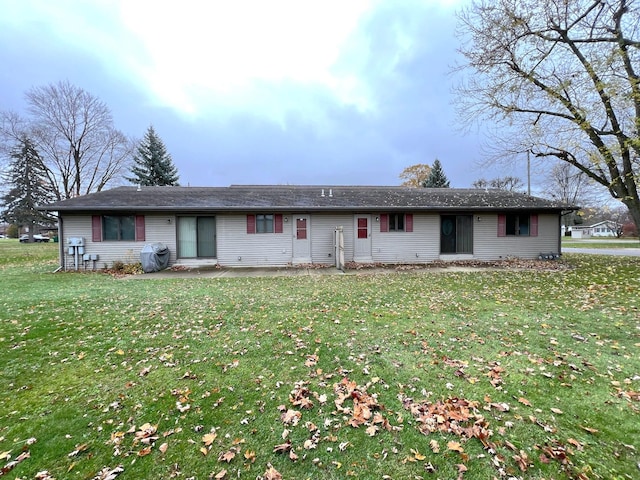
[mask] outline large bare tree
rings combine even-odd
[[[3,113],[2,132],[5,140],[26,135],[32,140],[47,169],[47,177],[58,200],[102,190],[112,182],[122,180],[122,176],[128,168],[133,145],[132,141],[114,127],[110,110],[102,101],[84,90],[65,81],[54,84],[31,88],[26,94],[29,115],[24,118],[5,112]]]
[[[469,122],[489,119],[496,122],[504,146],[512,151],[531,152],[540,159],[555,158],[565,162],[606,188],[612,196],[626,205],[636,225],[640,225],[640,200],[638,194],[638,182],[640,178],[640,14],[637,0],[481,0],[474,2],[460,13],[463,65],[470,74],[459,88],[461,111]]]

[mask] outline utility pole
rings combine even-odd
[[[527,150],[527,173],[528,195],[531,195],[531,182],[530,163],[530,150]]]

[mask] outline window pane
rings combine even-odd
[[[456,235],[456,253],[473,253],[473,217],[470,215],[457,216]]]
[[[112,240],[118,240],[119,222],[117,217],[111,216],[103,216],[103,238],[105,241]]]
[[[105,241],[112,240],[118,240],[135,241],[135,216],[103,216],[103,238]]]
[[[364,239],[368,238],[368,223],[367,218],[361,217],[357,219],[357,238],[360,239]]]
[[[178,256],[184,258],[195,258],[197,255],[197,240],[196,217],[178,217]]]
[[[198,237],[197,241],[198,245],[198,257],[216,257],[215,244],[215,217],[199,217],[197,227],[198,233]]]
[[[519,218],[519,232],[518,234],[522,236],[529,236],[530,232],[529,225],[529,215],[520,215]]]
[[[506,235],[509,236],[517,235],[517,225],[518,219],[516,215],[507,215],[506,218]]]
[[[307,227],[306,218],[298,218],[296,221],[296,238],[300,240],[308,239],[307,238]]]
[[[121,235],[120,240],[135,241],[135,220],[134,216],[124,216],[120,217],[121,225]]]
[[[257,214],[256,217],[256,233],[274,233],[274,216],[271,214]]]
[[[390,214],[389,217],[389,230],[392,231],[404,231],[404,214]]]

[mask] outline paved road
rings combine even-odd
[[[569,253],[592,254],[606,255],[623,256],[632,256],[636,257],[640,256],[640,248],[610,248],[612,249],[606,248],[579,248],[563,247],[562,250],[563,253]]]

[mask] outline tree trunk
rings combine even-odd
[[[632,200],[624,201],[623,202],[627,207],[634,223],[636,227],[636,230],[640,232],[640,203],[636,202]]]

